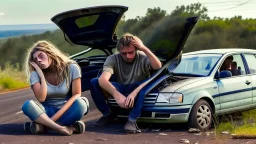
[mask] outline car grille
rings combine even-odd
[[[144,99],[144,105],[150,105],[151,103],[151,105],[156,103],[157,98],[158,94],[159,93],[150,93],[146,95]],[[109,104],[112,106],[118,106],[118,105],[115,100],[114,98],[109,98],[111,99],[108,99]]]
[[[111,111],[120,117],[128,117],[129,113],[130,113],[130,109],[125,109],[119,108],[119,107],[114,98],[110,98],[112,99],[108,99],[108,101],[110,105]],[[166,113],[156,112],[151,112],[142,110],[142,112],[140,118],[149,118],[164,119],[168,119],[170,118],[170,114]],[[144,99],[144,107],[150,107],[155,105],[158,95],[158,93],[150,93],[146,95]]]

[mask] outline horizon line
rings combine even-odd
[[[33,24],[0,24],[0,26],[4,26],[13,25],[36,25],[49,24],[58,26],[54,23],[37,23]]]

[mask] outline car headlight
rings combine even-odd
[[[180,93],[172,93],[167,92],[163,93],[159,93],[157,100],[157,102],[162,103],[182,103],[183,101],[183,95]]]

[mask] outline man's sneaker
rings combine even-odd
[[[114,121],[115,117],[111,115],[110,115],[106,117],[102,117],[93,124],[93,126],[97,126],[98,127],[106,125]]]
[[[137,125],[137,123],[135,122],[131,122],[133,121],[128,120],[124,127],[125,132],[128,133],[141,133],[141,131]]]
[[[23,125],[24,131],[25,131],[29,132],[30,130],[30,128],[31,122],[25,122]]]
[[[33,122],[30,124],[30,129],[31,133],[36,134],[44,133],[46,130],[46,129],[43,125]]]
[[[72,126],[76,129],[75,130],[74,133],[79,134],[81,134],[85,132],[85,130],[86,126],[85,126],[84,122],[80,121],[75,122]]]

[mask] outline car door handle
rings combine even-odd
[[[245,83],[245,84],[249,85],[251,82],[247,80]]]

